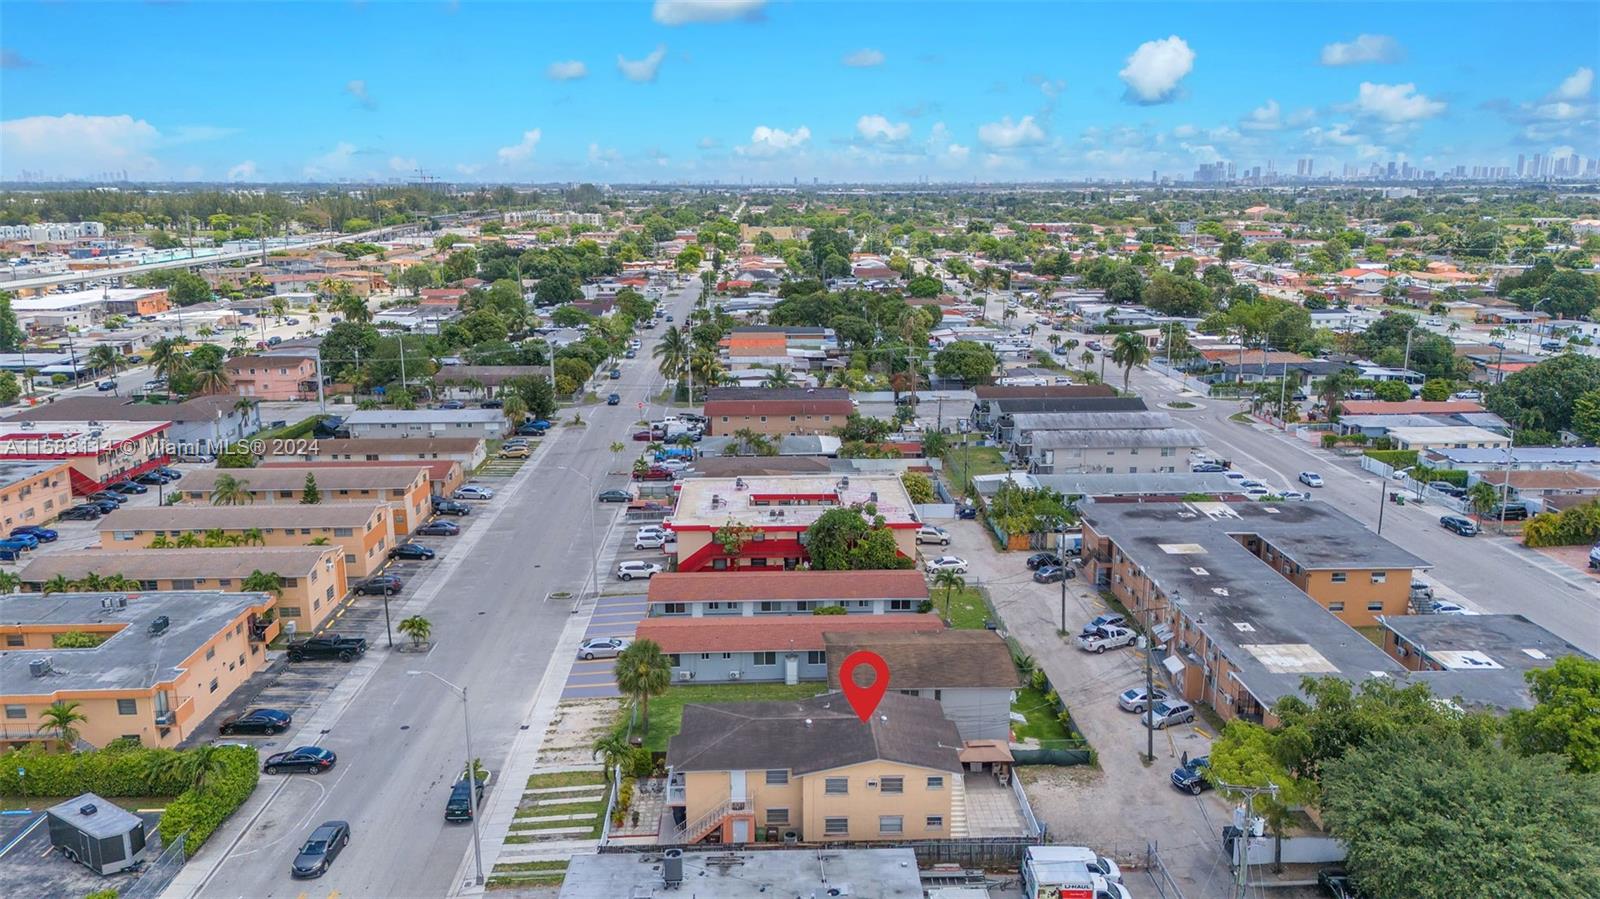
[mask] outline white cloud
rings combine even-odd
[[[754,128],[748,145],[737,147],[736,152],[744,156],[762,157],[778,155],[801,149],[809,142],[811,135],[809,128],[803,125],[791,131],[787,131],[763,125]]]
[[[1391,63],[1400,61],[1404,55],[1403,49],[1395,39],[1387,35],[1361,34],[1349,42],[1335,42],[1322,47],[1320,62],[1327,66],[1345,66],[1369,63]]]
[[[128,115],[104,116],[67,114],[58,116],[35,116],[0,122],[0,158],[7,173],[25,168],[44,172],[52,176],[73,177],[127,169],[130,174],[151,175],[159,171],[160,165],[150,153],[162,143],[163,137],[159,130],[148,122]]]
[[[1283,125],[1281,118],[1281,110],[1277,101],[1273,99],[1268,99],[1265,104],[1251,111],[1240,123],[1240,129],[1247,131],[1272,131],[1279,130]]]
[[[1001,121],[982,124],[978,130],[979,140],[988,147],[1000,149],[1010,148],[1041,143],[1045,138],[1044,132],[1035,122],[1033,116],[1028,115],[1015,122],[1009,116],[1003,117]]]
[[[850,67],[874,67],[882,65],[885,61],[885,56],[881,51],[871,48],[863,48],[846,55],[842,60],[843,64]]]
[[[856,128],[859,135],[867,141],[878,141],[897,142],[905,140],[909,135],[911,129],[909,123],[893,123],[885,115],[862,115],[857,121]]]
[[[348,170],[357,152],[357,146],[348,142],[341,141],[329,152],[310,161],[303,169],[303,173],[306,177],[315,178],[343,173]]]
[[[376,109],[377,103],[370,95],[365,81],[360,79],[348,81],[344,90],[353,97],[361,107],[370,111]]]
[[[392,156],[388,162],[389,169],[393,172],[397,173],[408,174],[415,173],[419,168],[418,161],[414,158],[409,158],[398,156]]]
[[[638,83],[646,83],[653,82],[665,57],[667,48],[664,44],[659,46],[642,60],[629,60],[619,54],[617,58],[617,67],[624,77],[631,81]]]
[[[1173,98],[1182,79],[1192,71],[1196,55],[1183,39],[1173,34],[1166,39],[1144,42],[1130,55],[1119,75],[1128,86],[1128,97],[1138,103],[1153,104],[1165,102]]]
[[[1553,94],[1551,99],[1566,101],[1582,100],[1588,96],[1594,85],[1594,69],[1583,65],[1564,79]]]
[[[228,169],[226,177],[228,181],[253,181],[257,174],[256,164],[251,160],[245,160]]]
[[[482,170],[483,164],[469,164],[457,163],[454,167],[459,174],[466,176],[473,176]]]
[[[657,24],[672,26],[696,23],[717,23],[743,18],[756,18],[765,5],[766,0],[656,0],[651,17]]]
[[[717,138],[709,136],[703,136],[697,143],[698,149],[707,150],[717,148],[720,144]]]
[[[500,148],[497,152],[498,161],[503,165],[511,165],[523,162],[530,158],[533,154],[542,137],[541,129],[533,129],[523,133],[520,141],[516,144]]]
[[[1305,138],[1312,144],[1316,146],[1352,146],[1360,143],[1365,139],[1357,134],[1351,133],[1351,126],[1346,123],[1337,123],[1324,128],[1320,126],[1311,127],[1304,132]]]
[[[621,154],[614,148],[603,148],[597,143],[591,142],[588,146],[586,155],[588,162],[592,165],[607,167],[613,163],[621,160]]]
[[[1391,123],[1401,123],[1419,121],[1439,115],[1447,108],[1443,101],[1436,101],[1416,92],[1415,83],[1388,85],[1364,82],[1360,85],[1356,106],[1357,110],[1366,115]]]
[[[945,155],[948,160],[954,163],[961,163],[967,161],[970,155],[970,148],[963,145],[952,143],[947,146],[945,150]]]
[[[587,65],[583,61],[574,60],[570,61],[559,61],[551,63],[546,70],[546,75],[549,79],[559,81],[566,81],[584,78],[588,74]]]
[[[1187,138],[1196,134],[1199,130],[1193,124],[1182,124],[1173,128],[1173,136],[1180,138]]]

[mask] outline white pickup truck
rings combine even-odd
[[[1102,626],[1080,634],[1077,640],[1079,648],[1085,651],[1100,653],[1110,649],[1133,645],[1137,639],[1136,633],[1130,629],[1113,626]]]

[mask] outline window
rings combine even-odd
[[[700,653],[700,660],[710,660],[712,654],[708,653]]]
[[[214,678],[210,681],[209,686],[209,692],[213,693],[217,691],[218,687],[218,680]]]
[[[903,833],[903,817],[896,815],[885,815],[879,817],[879,834],[898,834]]]
[[[12,647],[23,646],[25,642],[24,636],[19,633],[7,633],[5,641],[5,646]]]
[[[337,527],[333,529],[334,537],[348,537],[353,536],[353,528],[343,528]]]
[[[766,824],[771,825],[787,825],[789,822],[789,813],[787,808],[769,808],[766,812]]]
[[[193,590],[195,587],[195,581],[192,579],[173,578],[172,590]]]
[[[928,790],[944,790],[944,776],[929,776],[926,780],[926,786]]]
[[[901,776],[885,776],[880,779],[880,792],[886,794],[900,794],[904,792],[904,778]]]
[[[765,783],[769,785],[786,785],[789,781],[789,773],[787,769],[770,769],[765,772]]]
[[[137,715],[137,703],[136,699],[117,699],[117,711],[119,715]]]
[[[21,705],[11,705],[9,704],[5,706],[5,717],[8,719],[27,719],[27,714],[26,706]]]
[[[724,660],[732,660],[732,652],[723,652],[720,657]]]
[[[827,664],[825,651],[807,651],[807,665],[823,665]]]
[[[848,795],[848,777],[830,777],[825,779],[825,795]]]
[[[913,601],[909,599],[896,599],[890,601],[889,607],[890,611],[913,611]]]
[[[1331,583],[1343,583],[1347,582],[1347,573],[1340,571],[1331,572]]]
[[[1340,601],[1329,602],[1328,611],[1337,613],[1344,611],[1344,603]]]
[[[829,817],[824,819],[824,831],[825,835],[848,835],[849,831],[848,817]]]
[[[357,556],[354,554],[345,554],[345,561],[347,565],[354,565],[357,561]]]
[[[757,666],[776,666],[776,653],[769,651],[767,652],[758,652],[754,654],[754,664]]]
[[[763,613],[778,613],[783,611],[783,603],[780,601],[762,601],[759,605],[759,611]]]
[[[1386,571],[1374,571],[1370,573],[1370,579],[1372,584],[1381,584],[1386,582],[1387,575]]]
[[[278,607],[281,617],[292,618],[300,617],[303,614],[301,608],[297,606],[289,606],[281,605]]]
[[[1368,611],[1382,612],[1384,608],[1382,601],[1372,601],[1367,603],[1366,607]]]
[[[943,830],[943,816],[927,816],[925,820],[925,829],[931,831],[939,831]]]
[[[687,603],[678,602],[676,603],[667,603],[663,604],[663,614],[670,615],[675,615],[688,614]]]
[[[208,661],[214,658],[215,654],[215,647],[209,647],[205,655],[205,659]]]

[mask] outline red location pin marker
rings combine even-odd
[[[851,653],[842,663],[839,677],[842,690],[854,711],[863,722],[867,722],[887,691],[890,675],[888,665],[882,657],[870,651],[862,650]],[[866,686],[860,686],[854,676],[855,669],[862,666],[870,668],[875,676],[871,684]]]

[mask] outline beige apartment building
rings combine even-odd
[[[378,571],[387,560],[389,550],[397,542],[388,504],[329,503],[312,505],[254,506],[172,506],[161,508],[122,508],[97,522],[102,549],[117,551],[157,548],[163,551],[201,547],[209,532],[243,539],[247,547],[298,547],[324,545],[341,548],[348,578],[364,578]]]
[[[666,759],[669,771],[668,804],[679,830],[661,842],[697,843],[716,833],[723,843],[753,842],[774,832],[805,842],[939,839],[951,837],[952,796],[959,787],[961,736],[935,701],[890,692],[884,696],[873,717],[863,723],[839,692],[799,701],[685,705],[681,731],[670,740]]]
[[[42,592],[58,577],[74,583],[92,577],[122,576],[139,582],[140,589],[154,591],[216,590],[222,592],[242,592],[251,573],[258,571],[279,576],[282,592],[276,603],[277,616],[299,634],[311,633],[321,626],[348,592],[345,555],[339,546],[253,547],[244,552],[234,548],[129,550],[111,555],[99,550],[69,551],[37,556],[19,572],[23,592]]]
[[[1,533],[9,533],[12,528],[28,525],[42,525],[54,519],[65,509],[72,505],[72,490],[68,463],[61,461],[41,461],[37,462],[0,462],[0,525]]]
[[[41,713],[55,702],[75,702],[87,720],[76,726],[80,745],[100,747],[118,738],[131,738],[146,746],[175,747],[228,698],[234,690],[266,665],[266,645],[280,632],[279,620],[266,620],[276,601],[271,594],[206,591],[155,591],[138,593],[24,593],[0,595],[0,709],[0,743],[9,746],[57,742],[48,731],[41,731]],[[68,633],[102,638],[98,645],[67,649],[56,644]]]
[[[251,505],[302,505],[307,475],[314,476],[320,504],[385,502],[392,510],[396,535],[406,535],[426,521],[432,510],[428,468],[420,465],[398,465],[394,467],[377,467],[329,465],[303,468],[255,468],[243,473],[222,469],[205,469],[189,473],[175,489],[188,503],[209,504],[217,481],[223,477],[233,477],[245,486],[252,498]]]

